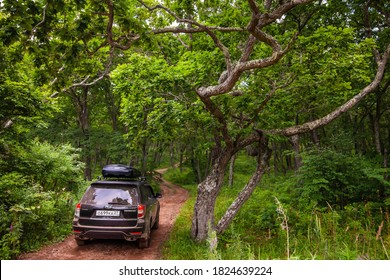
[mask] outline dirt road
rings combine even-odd
[[[101,240],[93,241],[84,246],[77,246],[72,235],[62,242],[45,247],[39,251],[22,255],[19,259],[28,260],[157,260],[161,258],[161,249],[162,245],[168,238],[173,225],[181,207],[188,197],[188,192],[180,187],[163,180],[161,184],[161,192],[163,196],[160,200],[161,207],[160,214],[160,224],[159,229],[152,231],[150,248],[144,249],[138,249],[138,243],[119,240]],[[161,174],[166,170],[156,170]]]

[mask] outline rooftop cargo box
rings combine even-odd
[[[111,164],[103,167],[102,172],[103,177],[106,178],[124,178],[128,179],[133,178],[137,178],[141,177],[141,172],[134,168],[130,166],[122,164]]]

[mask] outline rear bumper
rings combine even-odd
[[[74,234],[76,239],[82,240],[99,239],[124,239],[129,241],[133,241],[142,238],[146,237],[147,233],[144,233],[144,224],[139,224],[135,227],[106,227],[84,226],[77,223],[73,223],[73,228]]]

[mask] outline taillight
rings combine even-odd
[[[80,217],[80,210],[81,206],[79,202],[76,206],[75,213],[74,212],[75,217]]]
[[[146,207],[144,206],[146,205],[140,204],[138,206],[138,218],[144,218],[145,214]]]

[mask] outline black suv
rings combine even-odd
[[[104,179],[92,183],[83,196],[80,202],[77,204],[73,221],[73,228],[77,245],[84,245],[87,240],[96,239],[124,239],[130,241],[138,240],[139,248],[149,248],[151,229],[159,228],[159,219],[160,205],[158,199],[162,197],[159,193],[155,193],[151,187],[144,178],[138,176],[141,174],[135,169],[129,166],[116,164],[103,167],[103,175]]]

